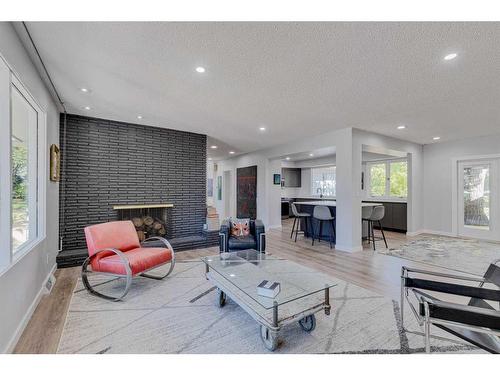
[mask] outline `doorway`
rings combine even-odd
[[[500,196],[499,192],[500,184],[500,158],[491,158],[493,159],[470,160],[458,162],[458,193],[457,197],[458,229],[458,234],[462,236],[488,240],[500,240]]]

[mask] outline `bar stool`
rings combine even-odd
[[[373,250],[376,251],[375,244],[375,240],[383,240],[385,244],[386,248],[388,248],[387,242],[385,236],[382,225],[381,226],[381,221],[385,215],[385,208],[382,204],[378,206],[374,206],[372,211],[369,213],[364,213],[362,217],[362,221],[367,221],[368,225],[368,242],[372,241],[373,245]],[[378,223],[383,237],[374,237],[373,223]]]
[[[294,215],[294,222],[292,227],[292,231],[290,237],[291,239],[295,231],[295,243],[297,240],[297,235],[299,231],[299,226],[301,217],[302,218],[304,218],[305,224],[305,232],[304,230],[300,231],[305,234],[305,233],[311,226],[308,227],[308,222],[310,222],[311,215],[308,213],[299,213],[294,203],[291,203],[292,214]],[[295,227],[296,223],[298,225]]]
[[[330,248],[332,248],[332,242],[334,236],[336,239],[335,224],[334,226],[335,217],[331,213],[329,207],[325,206],[315,206],[313,212],[313,218],[319,221],[319,226],[318,243],[321,239],[322,230],[322,226],[323,222],[330,222],[332,227],[332,232],[333,236],[330,234]],[[312,227],[312,244],[314,247],[314,241],[315,237],[314,230]]]

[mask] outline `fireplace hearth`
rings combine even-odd
[[[117,213],[117,220],[131,220],[135,226],[140,242],[150,237],[158,236],[168,238],[169,234],[168,228],[169,218],[168,220],[169,209],[174,206],[171,204],[134,204],[130,205],[121,205],[113,206],[113,208]]]

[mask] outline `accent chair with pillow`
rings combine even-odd
[[[230,252],[243,250],[254,249],[262,253],[265,253],[265,228],[261,220],[227,218],[222,223],[219,232],[219,236],[220,252]]]

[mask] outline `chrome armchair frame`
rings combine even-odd
[[[464,323],[454,321],[435,318],[430,316],[430,305],[445,308],[449,308],[457,311],[473,313],[484,316],[500,318],[500,311],[491,310],[485,308],[454,303],[442,301],[435,298],[428,294],[423,292],[417,288],[409,287],[405,286],[405,281],[409,276],[410,273],[414,273],[445,278],[471,282],[478,282],[478,289],[488,282],[484,277],[465,276],[448,274],[437,272],[405,267],[403,265],[401,273],[401,286],[400,307],[401,327],[403,331],[424,337],[425,351],[431,353],[430,339],[433,338],[447,341],[463,345],[463,341],[454,340],[450,338],[431,334],[431,325],[446,327],[465,329],[469,331],[477,332],[500,337],[500,330]],[[404,325],[404,303],[406,300],[420,327],[423,327],[424,332],[407,330]],[[424,314],[419,313],[409,298],[409,291],[412,291],[417,301],[423,305]],[[499,259],[491,263],[498,264],[500,261]]]
[[[89,293],[108,300],[115,301],[120,301],[126,296],[130,289],[133,277],[140,276],[157,280],[161,280],[171,274],[175,265],[175,252],[167,239],[160,237],[150,237],[140,243],[141,247],[145,243],[152,240],[159,240],[171,251],[172,257],[170,261],[159,264],[139,274],[133,275],[128,261],[123,252],[115,248],[109,248],[101,249],[91,256],[87,257],[82,265],[82,282]],[[88,275],[93,273],[108,276],[115,277],[115,280],[119,278],[126,278],[126,283],[123,292],[117,297],[103,294],[95,290],[90,284],[88,280]],[[95,271],[87,269],[89,265],[96,255],[105,251],[111,251],[119,257],[125,268],[126,274],[119,274]],[[169,263],[170,263],[170,267],[166,274],[162,276],[157,276],[145,273]]]

